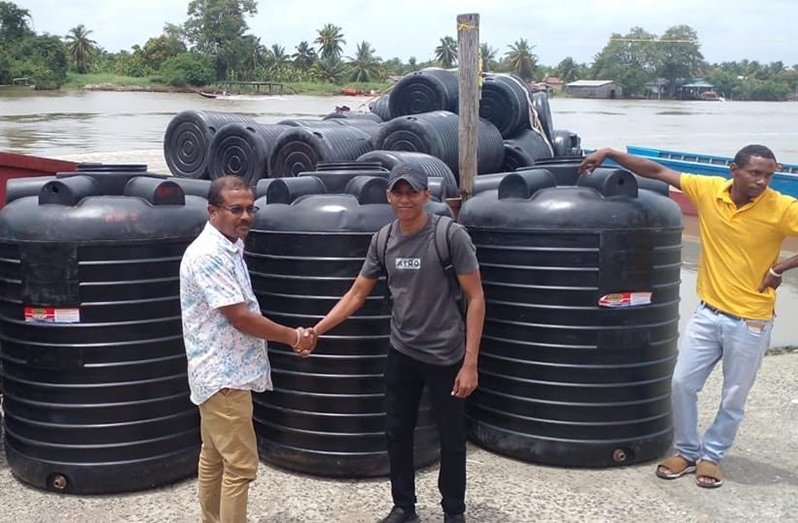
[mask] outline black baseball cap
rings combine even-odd
[[[392,169],[388,179],[388,191],[392,190],[396,183],[402,180],[406,181],[415,191],[421,192],[427,190],[428,186],[428,178],[426,173],[419,168],[406,164],[400,163]]]

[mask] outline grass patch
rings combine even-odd
[[[81,90],[89,86],[102,86],[103,89],[114,90],[113,87],[117,86],[122,89],[140,87],[149,91],[187,91],[187,88],[176,88],[162,82],[161,78],[156,76],[146,77],[131,77],[108,73],[86,74],[68,73],[67,81],[62,85],[61,90]],[[342,94],[344,89],[353,89],[367,93],[384,93],[394,85],[387,82],[375,82],[345,83],[340,85],[323,82],[309,82],[284,82],[282,94],[300,94],[318,96],[333,96]],[[257,92],[254,86],[242,85],[234,85],[228,88],[231,94],[269,94],[268,87],[264,85]],[[219,83],[199,88],[204,91],[219,92],[221,88]],[[272,87],[272,94],[281,94],[279,87]]]

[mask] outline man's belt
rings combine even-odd
[[[743,318],[719,309],[709,304],[704,301],[699,302],[707,309],[716,315],[723,315],[731,319],[736,320],[740,320],[745,321],[745,318]]]

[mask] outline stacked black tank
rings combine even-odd
[[[639,188],[636,178],[626,171],[602,169],[589,176],[577,176],[578,161],[501,176],[497,190],[488,186],[465,204],[458,219],[467,227],[477,248],[487,303],[487,312],[479,362],[480,386],[468,402],[469,437],[490,450],[537,463],[566,466],[599,467],[640,462],[657,458],[667,450],[672,438],[670,380],[676,357],[682,220],[678,206],[661,193],[662,187]]]
[[[414,115],[398,117],[382,125],[376,143],[376,149],[426,153],[440,159],[451,169],[455,176],[459,176],[458,115],[447,111],[436,111]],[[501,168],[504,156],[504,150],[501,135],[494,125],[481,118],[478,124],[477,172],[481,174],[498,172]]]
[[[69,493],[103,493],[129,491],[165,484],[195,474],[200,442],[197,408],[190,403],[181,326],[179,296],[179,264],[184,250],[207,222],[207,181],[176,180],[108,166],[88,166],[81,172],[9,183],[9,202],[0,213],[0,331],[5,417],[5,449],[12,474],[34,486]]]
[[[229,123],[239,123],[250,124],[255,122],[249,117],[238,114],[207,111],[187,110],[179,113],[171,120],[166,130],[164,138],[164,155],[169,169],[175,176],[191,178],[208,178],[209,173],[208,168],[210,160],[210,146],[216,132]]]
[[[277,142],[282,133],[293,127],[287,125],[248,123],[232,123],[224,126],[216,133],[210,144],[210,157],[208,169],[210,178],[215,179],[224,175],[234,175],[242,177],[248,184],[255,185],[260,179],[269,177],[269,164]]]
[[[254,418],[261,458],[286,468],[324,476],[351,477],[381,476],[389,472],[384,429],[385,414],[383,376],[390,329],[390,306],[382,280],[360,311],[321,338],[316,349],[308,359],[297,357],[289,347],[271,343],[269,350],[273,373],[274,391],[255,395]],[[385,199],[387,180],[382,176],[353,176],[337,194],[326,194],[325,177],[321,175],[268,180],[259,183],[257,203],[261,208],[247,241],[246,257],[254,289],[266,317],[290,326],[312,326],[325,315],[350,287],[361,269],[372,235],[394,217]],[[416,433],[416,466],[423,466],[438,459],[438,439],[429,404],[425,399],[420,413]],[[445,205],[435,201],[429,204],[429,212],[450,213]]]

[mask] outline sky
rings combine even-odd
[[[283,0],[258,0],[258,14],[248,20],[251,32],[267,45],[278,43],[290,53],[301,40],[314,41],[317,30],[327,22],[340,26],[346,40],[344,56],[352,56],[357,42],[368,40],[382,59],[398,57],[405,61],[413,55],[419,62],[431,59],[442,36],[456,36],[456,15],[464,13],[480,13],[480,42],[486,42],[503,54],[510,43],[526,37],[542,64],[555,65],[568,55],[577,61],[589,63],[608,41],[612,33],[626,33],[635,25],[659,35],[673,25],[686,24],[697,30],[704,59],[713,63],[746,59],[764,62],[781,61],[790,66],[798,63],[798,43],[794,41],[798,19],[798,0],[592,0]],[[161,34],[164,23],[182,24],[186,19],[188,0],[15,0],[16,5],[31,11],[34,30],[63,36],[73,27],[83,23],[92,32],[91,37],[108,51],[119,51]]]

